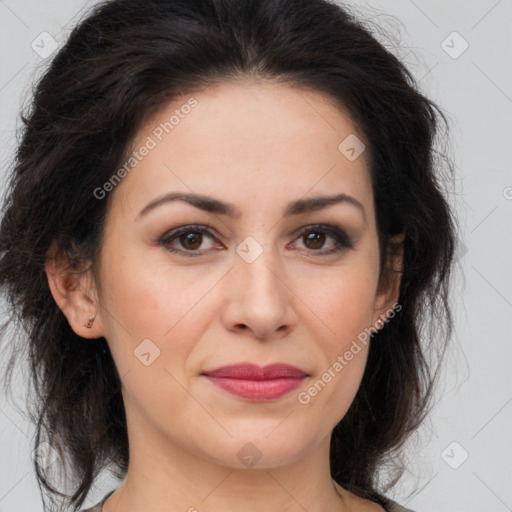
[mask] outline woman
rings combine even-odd
[[[36,475],[52,502],[68,496],[52,484],[51,471],[61,467],[73,489],[67,504],[79,510],[100,471],[111,464],[122,483],[90,510],[101,512],[154,510],[223,511],[407,511],[385,495],[401,473],[399,450],[428,413],[437,370],[426,362],[444,346],[452,328],[448,297],[455,236],[454,220],[437,176],[434,141],[443,115],[437,106],[418,92],[411,74],[347,10],[325,0],[120,0],[103,2],[76,27],[37,86],[13,170],[0,231],[0,282],[26,335],[13,352],[9,368],[27,347],[37,402],[31,414],[38,427],[35,447],[46,454],[35,459]],[[386,488],[377,477],[391,462],[397,467]]]

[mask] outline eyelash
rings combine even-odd
[[[353,249],[353,243],[346,233],[337,227],[324,224],[317,224],[309,226],[298,234],[297,238],[301,238],[310,233],[322,233],[333,237],[337,244],[335,248],[325,251],[309,249],[313,252],[317,253],[321,256],[326,256],[346,250]],[[189,233],[197,233],[206,234],[214,240],[215,236],[210,230],[203,226],[199,225],[187,225],[169,232],[159,239],[158,243],[162,245],[167,250],[173,253],[177,253],[186,257],[198,257],[204,253],[197,250],[181,250],[170,247],[169,244],[181,235]]]

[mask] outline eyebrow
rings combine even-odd
[[[149,212],[162,204],[177,201],[183,201],[202,210],[210,213],[222,215],[234,218],[239,218],[242,214],[240,210],[234,205],[208,196],[190,193],[168,193],[149,202],[139,213],[135,219],[138,220]],[[367,221],[366,212],[362,204],[355,197],[343,193],[331,196],[321,196],[297,200],[292,202],[287,205],[282,216],[286,217],[320,210],[335,204],[344,203],[352,205],[359,209],[366,223]]]

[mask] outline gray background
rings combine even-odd
[[[512,316],[511,219],[512,209],[512,0],[455,1],[437,0],[392,0],[351,3],[363,14],[395,37],[395,52],[404,59],[419,81],[424,92],[441,105],[451,122],[452,136],[451,152],[457,168],[456,193],[450,199],[457,210],[461,226],[461,242],[458,259],[454,300],[456,330],[438,394],[438,404],[429,421],[409,446],[410,469],[396,489],[394,499],[418,512],[512,512],[512,396],[511,375],[512,347],[509,320]],[[0,102],[2,115],[0,121],[2,180],[12,158],[19,108],[31,92],[31,83],[43,70],[49,59],[44,53],[51,50],[52,37],[58,45],[63,42],[85,7],[94,3],[75,0],[0,0]],[[1,395],[0,403],[0,512],[39,511],[43,509],[31,462],[32,427]],[[86,505],[94,503],[118,483],[106,476],[98,484]],[[20,392],[25,388],[21,374],[16,381]],[[393,42],[381,38],[388,46]]]

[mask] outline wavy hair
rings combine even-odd
[[[454,170],[450,160],[435,148],[442,126],[448,131],[448,122],[441,108],[421,93],[417,82],[404,64],[373,35],[371,29],[346,6],[329,0],[111,0],[98,3],[75,27],[36,84],[30,104],[22,113],[22,132],[9,174],[0,227],[0,287],[8,303],[8,317],[2,328],[2,343],[12,350],[3,389],[9,389],[14,365],[23,353],[30,369],[30,417],[37,427],[34,449],[45,440],[60,455],[61,467],[71,488],[70,496],[58,489],[44,465],[36,458],[34,464],[39,488],[54,501],[59,495],[77,510],[83,504],[98,474],[112,463],[116,477],[126,475],[129,459],[127,428],[119,376],[105,338],[87,341],[75,334],[51,295],[44,267],[49,249],[54,243],[78,273],[87,265],[96,272],[109,200],[98,201],[94,193],[126,159],[130,146],[142,124],[176,96],[239,78],[277,81],[323,93],[345,109],[364,135],[374,195],[382,279],[393,271],[387,263],[395,248],[389,241],[394,234],[404,233],[403,264],[399,294],[400,311],[374,335],[361,385],[350,408],[332,432],[330,454],[331,478],[357,495],[387,505],[385,494],[403,474],[404,465],[399,462],[405,441],[419,427],[432,407],[433,391],[452,329],[449,294],[456,239],[456,222],[443,187],[442,169]],[[394,468],[386,488],[379,481],[379,471],[391,461]]]

